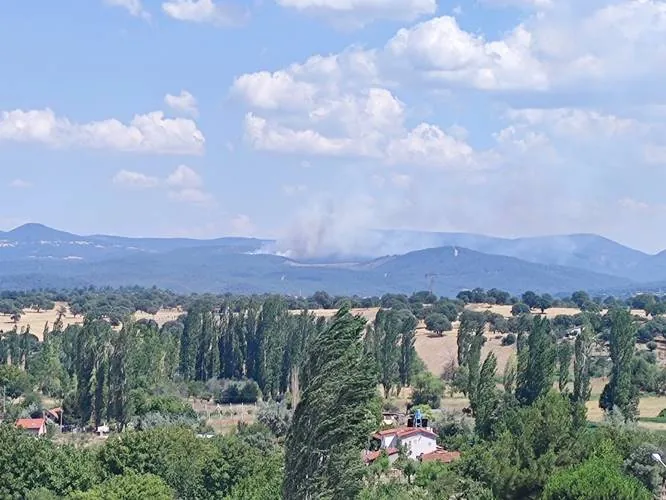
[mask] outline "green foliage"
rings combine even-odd
[[[16,398],[31,390],[32,390],[32,383],[28,374],[17,366],[9,365],[0,365],[0,391],[4,386],[6,393],[6,395],[11,398]]]
[[[67,446],[57,446],[45,439],[36,439],[6,424],[0,424],[0,490],[0,498],[22,498],[33,490],[44,488],[60,496],[65,496],[77,490],[86,490],[99,479],[92,455]]]
[[[118,499],[129,500],[171,500],[175,499],[173,491],[159,477],[149,474],[137,475],[129,474],[127,475],[114,477],[86,492],[72,494],[68,498],[72,500],[114,500]]]
[[[570,379],[570,370],[573,351],[570,343],[566,341],[562,341],[557,348],[558,364],[559,369],[558,374],[558,387],[561,393],[567,392]]]
[[[632,379],[632,362],[634,354],[636,335],[636,328],[628,310],[622,309],[615,309],[609,313],[611,322],[610,353],[613,365],[609,382],[604,389],[600,399],[599,406],[608,412],[617,407],[626,420],[633,420],[638,410],[638,389]]]
[[[412,396],[411,401],[413,405],[427,405],[433,408],[439,408],[441,403],[441,399],[444,389],[443,381],[428,372],[417,375],[412,388]]]
[[[605,457],[593,457],[581,465],[555,474],[547,483],[542,497],[547,500],[580,500],[605,498],[617,500],[649,500],[653,498],[652,494],[637,480],[622,473],[616,459]]]
[[[286,474],[284,488],[284,498],[353,498],[360,493],[365,470],[361,460],[361,452],[376,424],[375,416],[368,410],[375,397],[375,386],[376,374],[371,357],[365,352],[362,339],[365,320],[352,316],[348,309],[342,308],[335,316],[332,323],[311,343],[302,372],[302,398],[296,409],[293,422],[287,438],[286,449]]]
[[[291,424],[291,414],[287,409],[285,405],[274,402],[269,402],[262,405],[257,415],[257,420],[270,429],[273,434],[278,437],[282,437],[286,436]]]
[[[516,335],[512,333],[508,333],[507,335],[502,338],[501,344],[504,346],[510,346],[515,344],[517,339]]]
[[[452,328],[451,322],[449,320],[444,314],[434,312],[426,316],[425,321],[426,328],[430,331],[434,332],[440,336],[444,333],[442,332],[450,331]]]
[[[524,352],[519,354],[519,369],[516,393],[517,398],[523,405],[529,405],[548,392],[552,385],[556,359],[556,350],[555,341],[550,331],[550,323],[546,318],[534,317],[532,329],[527,341],[528,349]]]

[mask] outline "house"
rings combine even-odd
[[[420,457],[421,462],[433,462],[450,463],[460,458],[460,452],[456,451],[448,451],[438,447],[438,449],[431,453],[425,454]]]
[[[397,449],[404,448],[408,457],[414,460],[418,460],[422,455],[426,455],[437,451],[437,435],[428,427],[398,427],[400,428],[388,429],[379,432],[373,436],[380,441],[380,449]]]
[[[16,423],[16,427],[22,429],[28,433],[37,436],[42,436],[46,434],[46,418],[28,418],[26,419],[19,419]]]
[[[366,464],[370,464],[376,461],[382,455],[382,451],[386,451],[390,464],[392,465],[396,462],[399,457],[400,451],[396,448],[390,448],[385,450],[371,451],[364,451],[363,459]]]

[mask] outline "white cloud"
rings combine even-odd
[[[149,13],[144,9],[141,0],[104,0],[107,5],[125,8],[131,15],[137,17],[141,17],[145,19],[149,19],[150,17]]]
[[[192,169],[184,165],[179,165],[172,174],[170,174],[166,180],[167,185],[174,188],[198,188],[202,186],[203,182],[199,174],[198,174]]]
[[[197,102],[196,98],[188,91],[182,90],[179,95],[175,95],[167,94],[164,100],[166,105],[177,111],[196,117],[198,115]]]
[[[490,5],[503,6],[512,6],[524,8],[531,8],[529,9],[538,8],[536,9],[550,8],[554,6],[554,0],[481,0],[486,4]]]
[[[180,165],[170,174],[165,178],[160,178],[151,176],[138,172],[122,170],[115,174],[112,180],[114,184],[126,188],[139,190],[144,189],[159,188],[165,192],[169,199],[184,203],[196,205],[210,205],[214,203],[215,199],[213,195],[205,190],[201,176],[192,169],[184,165]]]
[[[387,158],[392,163],[419,165],[433,167],[453,168],[474,166],[475,160],[475,153],[471,146],[447,134],[438,127],[430,124],[423,123],[407,133],[405,137],[393,140],[388,147]]]
[[[522,26],[518,26],[502,40],[488,42],[482,36],[463,31],[454,17],[442,16],[421,23],[411,28],[401,29],[387,44],[385,49],[388,57],[397,61],[398,66],[403,65],[420,74],[426,79],[431,81],[469,86],[484,90],[511,90],[527,88],[542,90],[549,88],[549,79],[545,68],[533,55],[533,35]]]
[[[297,82],[292,75],[285,71],[280,71],[273,73],[262,71],[257,73],[245,74],[236,78],[231,91],[244,98],[254,107],[265,109],[290,108],[298,108],[307,107],[313,100],[316,88],[313,84],[306,82]]]
[[[228,26],[237,24],[247,18],[247,11],[234,5],[210,0],[173,0],[162,3],[162,9],[165,14],[177,20],[200,23],[208,23],[220,26]]]
[[[321,16],[333,21],[341,22],[345,25],[359,27],[372,21],[380,19],[411,21],[423,15],[435,14],[437,7],[437,0],[275,0],[278,5]]]
[[[115,174],[112,180],[114,184],[124,187],[135,189],[145,189],[157,187],[161,182],[158,178],[146,175],[142,173],[132,171],[122,170]]]
[[[28,181],[18,178],[16,179],[15,179],[9,183],[9,187],[16,189],[26,189],[32,187],[32,183]]]
[[[195,205],[211,205],[214,201],[214,197],[209,193],[197,188],[187,188],[174,191],[170,191],[169,196],[172,200]]]
[[[203,135],[193,120],[179,118],[171,119],[165,118],[163,112],[157,111],[142,115],[136,115],[129,124],[125,124],[116,119],[110,119],[80,124],[74,123],[66,118],[57,117],[51,109],[25,111],[19,109],[0,112],[0,141],[29,142],[41,143],[54,148],[77,148],[106,149],[131,152],[139,152],[161,154],[180,154],[197,155],[203,153],[205,140]]]

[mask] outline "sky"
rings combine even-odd
[[[223,0],[20,0],[0,3],[0,142],[1,230],[33,221],[80,234],[106,233],[133,236],[216,237],[226,235],[276,237],[284,248],[298,248],[303,255],[338,249],[355,250],[366,228],[395,228],[435,231],[463,231],[510,237],[572,233],[597,233],[650,253],[666,248],[666,47],[666,0],[251,0],[234,3]]]

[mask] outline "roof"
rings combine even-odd
[[[374,451],[364,451],[364,459],[366,463],[371,463],[378,459],[382,454],[383,451],[386,451],[387,455],[391,456],[399,453],[399,450],[395,448],[387,448],[389,449]]]
[[[400,438],[406,438],[411,436],[420,434],[429,436],[435,439],[437,438],[437,435],[428,428],[402,427],[397,428],[389,429],[381,431],[375,434],[375,437],[380,438],[387,436],[396,436]]]
[[[460,452],[456,451],[448,451],[441,449],[439,449],[434,452],[422,455],[421,460],[423,462],[433,462],[435,461],[445,463],[450,463],[460,458]]]
[[[45,425],[45,421],[42,417],[38,419],[18,419],[16,423],[17,427],[29,430],[39,430]]]

